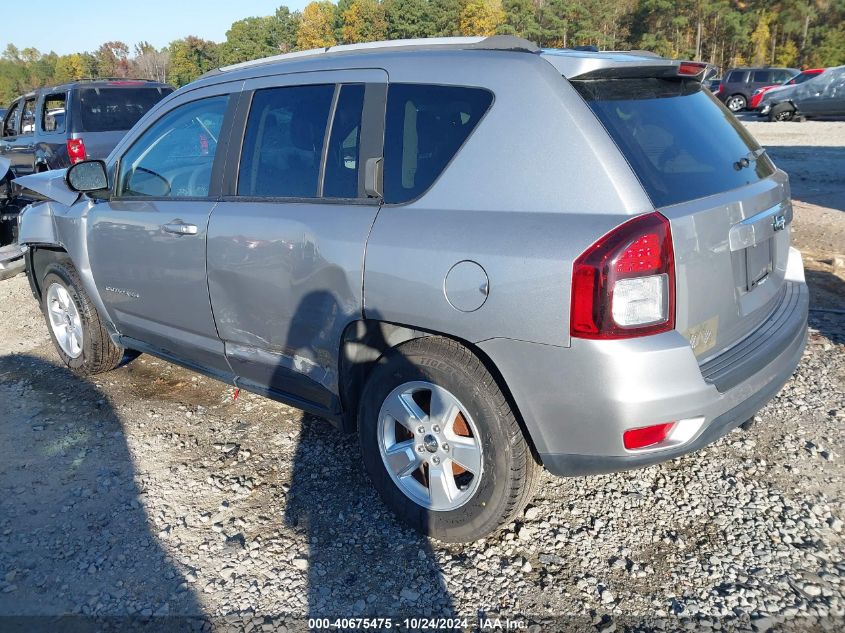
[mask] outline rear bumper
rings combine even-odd
[[[570,349],[497,339],[479,344],[503,374],[544,467],[555,475],[580,475],[613,472],[662,462],[702,448],[745,421],[776,395],[793,373],[806,346],[809,294],[802,275],[790,281],[781,307],[744,341],[718,358],[735,355],[731,370],[707,374],[708,365],[700,366],[686,340],[676,332],[621,341],[586,341],[574,338]],[[696,429],[685,441],[661,448],[628,451],[621,442],[624,430],[679,420],[695,420]],[[736,350],[753,338],[749,353],[736,355]]]

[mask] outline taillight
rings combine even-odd
[[[674,329],[675,289],[674,259],[669,221],[658,212],[632,218],[604,236],[574,261],[573,272],[570,333],[574,337],[593,339],[613,339],[634,337],[668,331]]]
[[[684,61],[680,63],[677,69],[677,74],[680,76],[692,76],[703,75],[707,68],[707,64],[705,63]]]
[[[87,157],[84,143],[82,139],[78,138],[79,139],[68,139],[66,144],[70,163],[73,164],[85,160]]]

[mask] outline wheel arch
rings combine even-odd
[[[36,299],[40,301],[42,294],[41,282],[49,265],[58,262],[72,263],[72,259],[65,249],[58,244],[30,244],[26,255],[27,265],[27,274],[32,292]]]
[[[375,319],[360,319],[349,324],[345,329],[341,338],[338,384],[343,413],[341,423],[343,432],[356,432],[358,423],[357,417],[360,397],[367,379],[379,360],[390,351],[411,340],[430,337],[441,337],[450,339],[465,347],[480,360],[491,374],[507,400],[536,461],[541,463],[535,444],[513,396],[501,372],[489,356],[480,348],[469,341],[446,333],[423,330],[411,326]]]

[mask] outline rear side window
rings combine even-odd
[[[66,93],[58,93],[46,96],[43,103],[40,118],[41,129],[49,133],[62,133],[65,131],[66,105]]]
[[[317,196],[319,173],[328,117],[336,85],[325,84],[265,89],[256,91],[253,98],[242,149],[237,192],[239,196],[312,198]]]
[[[494,96],[489,91],[478,88],[412,84],[390,84],[388,92],[384,152],[384,195],[386,203],[400,203],[409,201],[422,194],[442,172],[491,105]]]
[[[775,81],[772,76],[773,75],[772,71],[766,70],[760,70],[758,71],[754,71],[752,75],[752,82],[757,83],[770,83]]]
[[[79,123],[74,125],[77,132],[99,132],[128,130],[159,101],[172,92],[170,87],[114,87],[90,87],[80,89],[78,93],[79,111]]]
[[[774,167],[764,153],[744,167],[739,164],[739,160],[760,148],[745,129],[709,92],[692,80],[676,81],[657,79],[630,79],[610,81],[576,81],[572,82],[614,140],[639,178],[655,206],[661,207],[700,198],[757,182],[774,173]]]
[[[727,83],[742,83],[747,81],[748,73],[747,71],[732,71],[727,78]]]

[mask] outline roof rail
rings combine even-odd
[[[219,73],[277,62],[336,53],[380,51],[402,49],[458,49],[515,51],[533,53],[537,53],[541,50],[534,43],[519,37],[504,35],[498,35],[487,37],[449,37],[406,39],[370,42],[355,44],[338,45],[283,54],[239,63],[219,68]],[[216,74],[215,70],[203,76]]]
[[[144,78],[122,77],[83,77],[85,78],[74,79],[65,83],[83,82],[110,81],[126,81],[149,82],[153,82],[158,83],[158,81],[153,79]]]

